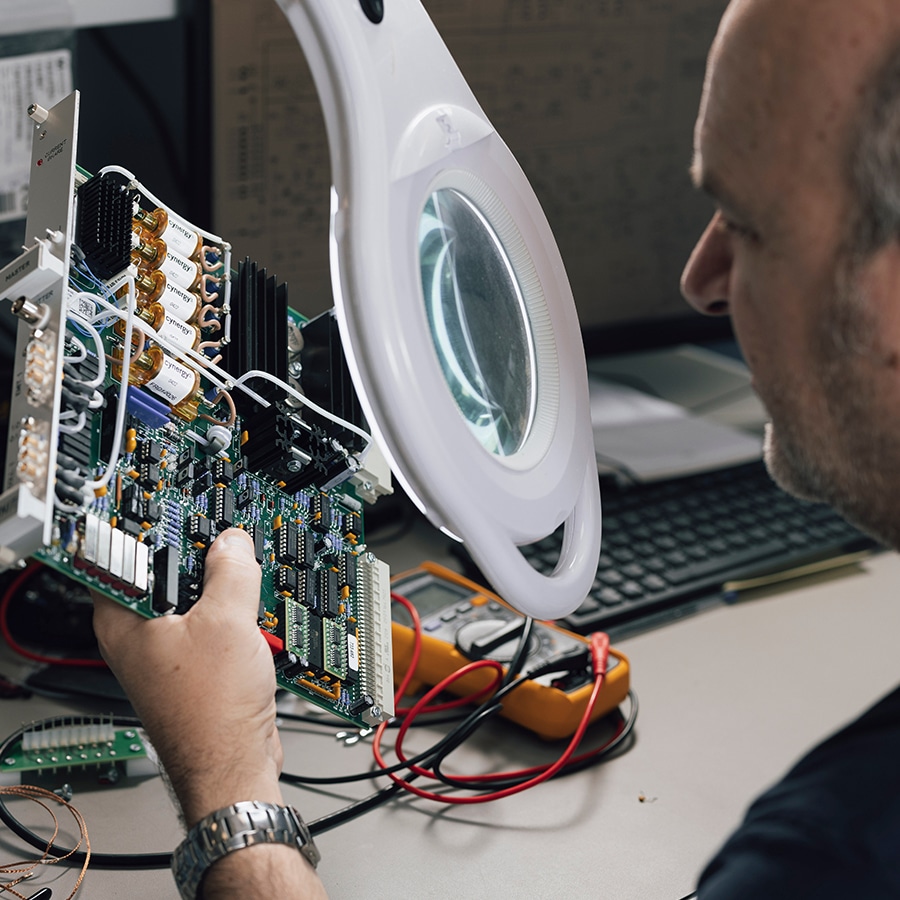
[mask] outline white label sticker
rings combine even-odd
[[[167,310],[163,323],[157,328],[157,332],[160,337],[183,349],[192,348],[197,338],[197,332],[194,327],[173,316]]]
[[[196,379],[194,371],[167,357],[164,357],[162,366],[159,373],[147,383],[147,387],[164,398],[172,405],[176,405],[188,396],[193,390]]]
[[[0,223],[26,216],[33,127],[25,112],[31,103],[35,102],[48,108],[72,92],[72,72],[71,53],[66,48],[54,51],[31,54],[0,59]]]
[[[193,257],[200,247],[200,242],[198,234],[170,216],[166,227],[161,237],[169,248],[185,257]]]
[[[90,322],[96,313],[96,306],[94,302],[88,298],[82,293],[68,287],[68,309],[77,316]]]
[[[188,321],[193,318],[197,311],[198,305],[198,298],[194,295],[176,285],[167,282],[165,288],[160,296],[159,301],[167,311],[176,317],[184,321]]]
[[[355,672],[359,672],[359,644],[355,635],[349,634],[347,636],[348,662],[348,667]]]
[[[199,273],[199,269],[194,263],[167,249],[166,258],[159,267],[166,277],[167,281],[188,289],[193,285]]]

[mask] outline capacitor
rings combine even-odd
[[[185,322],[190,323],[196,319],[201,307],[201,298],[180,287],[176,284],[168,282],[163,272],[157,269],[140,273],[134,281],[137,294],[137,302],[142,305],[148,305],[154,302],[160,302],[168,312]],[[123,287],[122,294],[128,289]]]
[[[150,346],[130,362],[128,383],[137,386],[145,386],[168,402],[177,416],[186,421],[193,421],[199,413],[199,405],[204,399],[200,386],[200,374],[171,358],[159,346]],[[115,361],[112,368],[114,377],[121,380],[122,372],[122,348],[114,348],[113,355]]]
[[[173,283],[189,291],[199,287],[204,274],[197,263],[182,256],[166,246],[165,242],[158,238],[152,238],[135,232],[132,250],[132,259],[143,274],[150,271],[160,270],[165,275],[167,283]]]
[[[162,239],[169,248],[187,258],[199,258],[202,248],[202,239],[200,234],[176,219],[170,217],[167,211],[161,208],[156,208],[151,212],[140,208],[134,215],[134,220],[152,237]]]
[[[174,316],[160,303],[156,302],[136,309],[135,316],[153,327],[160,337],[173,343],[180,348],[196,348],[200,340],[200,332],[196,326],[189,324]],[[122,319],[115,323],[113,329],[120,337],[124,337],[126,324]]]

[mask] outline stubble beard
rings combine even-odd
[[[803,500],[828,504],[854,525],[887,545],[900,549],[900,520],[894,502],[900,491],[900,433],[879,414],[873,395],[872,365],[877,357],[877,325],[852,274],[846,271],[836,277],[834,294],[823,306],[822,321],[832,323],[821,336],[822,364],[818,377],[806,384],[793,403],[807,402],[803,409],[790,409],[792,397],[781,395],[769,409],[772,420],[766,427],[763,454],[769,474],[783,490]]]

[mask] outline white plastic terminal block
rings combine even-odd
[[[392,647],[390,607],[390,574],[388,565],[367,552],[359,559],[357,587],[361,597],[360,612],[365,618],[365,628],[360,628],[360,653],[362,660],[362,687],[376,703],[361,715],[369,725],[375,725],[391,717],[394,713]]]
[[[71,723],[61,722],[60,726],[31,731],[27,731],[23,734],[22,745],[24,751],[28,752],[74,746],[86,745],[90,746],[106,744],[115,740],[115,730],[111,721],[97,721],[85,723]]]
[[[367,451],[363,465],[350,479],[359,497],[367,503],[374,504],[380,496],[389,495],[393,493],[391,470],[387,461],[377,442],[373,439]]]

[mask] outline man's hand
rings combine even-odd
[[[278,782],[283,756],[275,721],[275,677],[271,653],[257,626],[261,575],[248,534],[234,528],[221,533],[206,555],[203,596],[188,613],[145,620],[110,599],[95,594],[94,626],[103,655],[129,697],[159,755],[180,802],[188,827],[210,812],[244,799],[283,802]]]
[[[187,614],[145,619],[103,596],[95,595],[94,625],[101,651],[129,697],[163,763],[189,827],[208,814],[239,801],[256,800],[283,803],[278,779],[284,757],[275,723],[275,675],[270,649],[257,628],[261,575],[249,536],[237,528],[222,532],[207,552],[203,595]],[[281,844],[260,843],[222,858],[211,867],[203,881],[202,895],[207,900],[253,900],[278,896],[321,900],[327,895],[313,868],[295,848]]]

